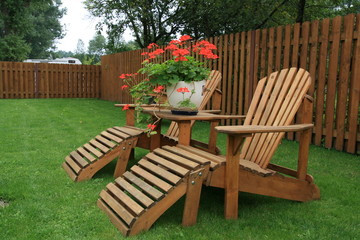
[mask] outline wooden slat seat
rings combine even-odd
[[[199,181],[200,186],[206,177],[209,167],[210,161],[203,158],[201,160],[187,159],[187,163],[184,165],[178,160],[183,158],[174,151],[173,147],[164,146],[162,149],[158,149],[161,154],[157,155],[156,152],[149,153],[128,171],[124,173],[122,177],[118,177],[115,182],[107,185],[106,189],[101,192],[98,202],[98,206],[106,213],[114,224],[125,236],[136,234],[141,231],[149,228],[157,218],[182,196],[190,191],[188,188],[193,185],[195,181]],[[192,176],[195,171],[196,175]]]
[[[129,129],[125,127],[114,127],[106,130],[87,143],[70,153],[70,155],[65,157],[65,161],[62,166],[74,182],[89,179],[99,170],[108,163],[117,157],[121,150],[123,154],[123,157],[128,157],[137,140],[138,136],[142,134],[141,130]]]
[[[123,175],[124,179],[125,179],[131,184],[133,184],[137,186],[140,190],[141,191],[145,193],[149,196],[149,198],[156,200],[159,200],[164,197],[164,194],[160,191],[158,189],[154,188],[149,184],[144,181],[140,178],[139,178],[132,173],[130,172],[125,172]]]
[[[63,167],[71,178],[75,181],[85,180],[90,178],[103,167],[114,159],[119,156],[119,159],[115,168],[114,177],[120,176],[126,170],[128,159],[135,154],[133,151],[129,151],[129,147],[133,150],[136,146],[151,149],[151,139],[144,134],[144,129],[140,129],[130,124],[123,127],[116,126],[103,131],[93,139],[88,142],[74,151],[68,156],[66,158]],[[216,89],[221,79],[221,74],[217,71],[211,71],[205,86],[206,92],[205,90],[204,98],[199,108],[200,110],[204,109],[213,94],[216,93],[216,101],[212,104],[216,109],[221,97],[220,93]],[[175,146],[177,143],[178,127],[176,124],[171,124],[166,135],[160,140],[160,145],[170,144]],[[161,170],[151,165],[155,160],[149,158],[149,163],[147,163],[148,170]],[[183,171],[179,167],[172,172]],[[170,177],[169,181],[175,181],[174,177]],[[165,162],[168,160],[164,159],[161,161]],[[127,119],[129,114],[127,113]]]
[[[259,175],[265,177],[267,177],[275,174],[276,172],[270,169],[264,169],[262,168],[257,164],[248,160],[242,159],[240,159],[239,165],[240,163],[240,168],[242,168],[243,169]]]

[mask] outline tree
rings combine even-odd
[[[100,63],[101,59],[101,56],[105,54],[106,48],[106,41],[105,37],[100,34],[96,34],[89,42],[88,49],[88,61],[86,61],[90,64],[95,64]]]
[[[86,50],[84,42],[82,39],[78,39],[77,45],[75,50],[74,51],[74,55],[73,57],[78,59],[83,63],[86,59],[87,55],[86,57]]]
[[[19,61],[26,59],[30,52],[31,52],[31,48],[29,44],[26,43],[24,39],[23,40],[20,36],[13,34],[9,34],[0,39],[0,60],[5,61]]]
[[[60,9],[61,4],[61,0],[37,0],[32,3],[29,10],[31,13],[31,27],[28,31],[24,38],[26,42],[30,43],[31,47],[31,52],[29,56],[31,58],[45,58],[49,57],[49,51],[52,47],[54,50],[54,40],[62,38],[64,35],[59,19],[66,13],[65,9]]]
[[[97,34],[89,41],[88,52],[91,55],[96,55],[100,56],[105,54],[106,45],[106,41],[105,37],[100,34]]]
[[[180,12],[182,21],[182,33],[192,35],[197,39],[205,37],[205,38],[224,34],[244,31],[252,29],[262,20],[269,8],[275,1],[244,0],[240,1],[236,0],[181,0],[180,3],[184,10]]]
[[[85,54],[85,45],[83,40],[82,39],[78,39],[77,46],[75,50],[75,54]]]
[[[121,52],[135,50],[140,48],[138,44],[134,41],[125,42],[122,38],[121,36],[116,37],[118,38],[114,37],[108,40],[106,47],[106,53],[108,54]]]
[[[360,11],[360,0],[240,0],[127,0],[86,0],[85,3],[88,10],[95,16],[104,18],[102,22],[98,27],[100,31],[103,25],[107,25],[108,41],[108,45],[117,43],[126,28],[130,28],[134,35],[136,43],[142,48],[153,42],[160,44],[166,43],[176,35],[181,34],[188,34],[192,36],[196,39],[205,38],[225,34],[272,27],[300,22],[308,21],[352,13],[356,13]]]
[[[240,1],[236,0],[181,0],[180,2],[186,10],[181,12],[181,19],[184,19],[182,33],[190,34],[196,38],[206,37],[210,37],[223,34],[252,30],[262,28],[266,28],[289,24],[326,18],[352,13],[356,13],[360,11],[360,1],[352,0],[258,0],[244,0]]]
[[[142,48],[153,42],[163,44],[170,40],[180,29],[178,22],[177,16],[180,10],[180,5],[178,4],[178,0],[86,0],[85,5],[92,15],[98,17],[102,17],[102,22],[98,25],[99,31],[106,24],[109,41],[113,41],[119,37],[128,27],[132,30],[137,44]]]
[[[36,58],[47,57],[50,49],[53,45],[55,39],[63,37],[61,26],[59,20],[63,15],[65,10],[60,8],[61,2],[60,0],[7,0],[5,1],[0,1],[0,60],[11,61],[21,61],[29,57]]]

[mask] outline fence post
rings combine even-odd
[[[38,84],[39,84],[38,79],[38,63],[35,63],[34,66],[34,84],[35,98],[38,98],[39,93]]]
[[[255,78],[254,73],[255,55],[255,30],[253,30],[252,32],[251,30],[250,48],[250,62],[249,83],[249,84],[248,103],[250,104],[253,96],[254,88],[254,80]],[[247,107],[249,107],[248,105]]]

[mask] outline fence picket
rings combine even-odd
[[[331,148],[333,143],[334,118],[335,106],[336,84],[339,65],[338,67],[338,59],[340,43],[340,38],[341,22],[342,18],[339,16],[334,18],[332,22],[332,27],[331,36],[333,40],[331,45],[331,49],[329,61],[329,68],[327,82],[326,108],[325,114],[326,118],[325,123],[326,132],[325,145],[326,148]]]
[[[325,94],[326,72],[327,66],[329,35],[330,19],[324,19],[321,25],[322,25],[320,41],[321,46],[320,47],[320,51],[318,71],[317,86],[316,93],[316,97],[315,112],[316,110],[315,119],[315,136],[314,143],[317,145],[321,145],[322,138],[323,134],[323,126],[324,110]]]
[[[349,85],[348,82],[350,69],[351,55],[351,51],[353,36],[354,16],[355,15],[351,14],[344,17],[344,27],[343,31],[345,34],[345,38],[343,42],[342,41],[341,51],[340,66],[338,84],[337,94],[338,98],[337,97],[336,118],[336,128],[337,132],[335,144],[335,149],[342,151],[344,144],[345,127],[346,113],[346,107],[348,104],[348,89]]]
[[[349,97],[349,105],[348,110],[349,108],[348,119],[348,139],[346,151],[350,153],[356,153],[357,144],[360,140],[358,136],[359,134],[359,113],[360,91],[360,14],[357,14],[356,25],[356,31],[357,35],[356,40],[354,43],[354,53],[353,57],[352,62],[353,69],[351,73]]]

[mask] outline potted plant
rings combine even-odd
[[[170,41],[166,47],[160,48],[157,44],[153,43],[147,47],[148,51],[141,54],[146,58],[143,62],[143,67],[139,69],[137,73],[131,74],[121,74],[119,78],[123,79],[126,84],[122,86],[122,89],[130,87],[130,93],[133,98],[136,105],[147,104],[152,102],[159,103],[164,95],[164,90],[166,90],[167,99],[174,114],[196,114],[199,106],[202,100],[203,91],[206,80],[211,70],[206,67],[204,62],[196,60],[191,54],[193,52],[201,56],[206,60],[213,60],[219,58],[213,51],[217,49],[216,46],[204,40],[191,44],[187,44],[187,41],[191,39],[187,34],[178,39]],[[146,75],[145,80],[135,83],[139,73]],[[170,55],[171,59],[164,60],[166,55]]]
[[[186,34],[177,40],[172,40],[164,49],[160,48],[157,44],[153,43],[148,46],[149,52],[145,52],[141,55],[147,56],[143,62],[143,66],[137,73],[146,74],[148,78],[144,81],[131,87],[130,92],[136,103],[146,103],[151,92],[159,86],[166,88],[167,95],[170,105],[174,108],[183,108],[194,109],[200,104],[203,87],[210,71],[210,69],[204,66],[204,62],[200,62],[191,56],[191,52],[196,52],[200,55],[204,56],[205,60],[219,58],[212,52],[217,49],[216,46],[204,40],[194,44],[190,47],[185,43],[192,38]],[[163,57],[169,51],[172,58],[162,62],[154,62],[154,60]],[[120,77],[127,80],[134,78],[134,74],[122,74]]]

